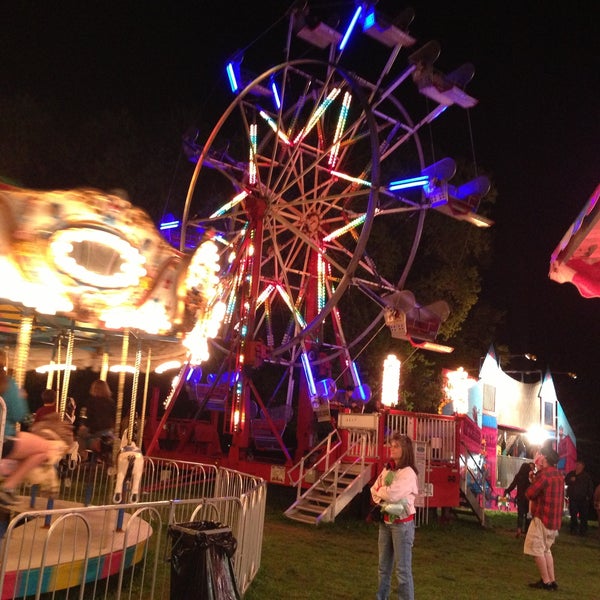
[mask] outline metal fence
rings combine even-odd
[[[264,480],[238,472],[213,466],[145,457],[138,503],[113,503],[116,475],[101,463],[91,462],[60,465],[61,490],[56,499],[48,499],[39,495],[35,486],[23,486],[19,491],[23,501],[14,516],[3,524],[4,532],[0,552],[0,599],[28,597],[50,599],[87,598],[158,600],[170,597],[171,547],[168,530],[170,524],[202,521],[219,523],[230,529],[237,543],[232,565],[238,589],[243,595],[260,567],[267,486]],[[129,496],[125,487],[123,494],[126,501]]]
[[[431,415],[416,413],[412,414],[388,414],[386,424],[386,433],[398,432],[407,435],[415,442],[426,442],[430,445],[431,461],[454,462],[455,458],[456,430],[456,421],[451,417],[444,418],[438,415]]]

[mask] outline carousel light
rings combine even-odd
[[[137,309],[131,307],[119,306],[105,310],[100,313],[100,318],[108,329],[120,329],[127,328],[138,329],[147,333],[154,334],[170,330],[173,327],[167,315],[165,306],[161,302],[150,299]]]
[[[183,345],[189,350],[190,354],[189,361],[191,365],[198,365],[208,360],[209,356],[208,339],[212,339],[217,335],[224,318],[226,306],[223,302],[216,302],[211,310],[207,311],[203,318],[197,321],[193,329],[186,335],[182,341]]]
[[[162,374],[169,370],[181,368],[182,364],[180,361],[174,360],[170,360],[172,361],[167,361],[157,366],[154,371],[157,374]]]
[[[119,365],[114,365],[109,368],[109,372],[114,373],[122,373],[131,374],[135,373],[136,370],[134,366],[123,364]]]
[[[72,277],[92,286],[103,288],[122,288],[138,285],[141,278],[146,275],[146,270],[143,265],[147,259],[137,249],[119,236],[109,232],[89,227],[67,229],[56,232],[50,246],[53,259],[58,268]],[[73,254],[76,244],[83,244],[91,253],[93,246],[102,246],[108,251],[119,256],[121,262],[120,270],[108,275],[100,274],[80,263]]]
[[[34,372],[41,374],[46,374],[52,372],[63,371],[67,370],[72,371],[76,371],[77,367],[74,365],[68,365],[63,363],[59,364],[55,363],[50,363],[36,368]]]

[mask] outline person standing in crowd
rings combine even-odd
[[[566,475],[564,480],[567,487],[566,495],[568,499],[570,518],[570,533],[574,535],[578,534],[584,537],[587,533],[588,527],[589,508],[594,491],[593,481],[590,474],[585,469],[585,464],[582,459],[578,459],[575,465],[575,469],[571,471]]]
[[[534,462],[524,462],[508,487],[504,490],[504,495],[508,497],[512,491],[516,488],[517,520],[517,538],[526,533],[529,525],[528,515],[529,511],[529,500],[525,494],[533,478],[534,466]]]
[[[4,364],[0,359],[0,394],[6,406],[6,418],[3,435],[2,458],[13,460],[16,465],[13,470],[7,473],[0,485],[0,504],[6,506],[16,505],[19,501],[15,494],[15,490],[21,483],[29,472],[49,459],[50,449],[50,442],[35,434],[19,430],[17,424],[26,420],[30,415],[29,408],[24,396],[19,389],[14,379],[7,374]]]
[[[371,495],[374,502],[380,505],[383,519],[379,526],[378,546],[379,552],[379,563],[378,567],[379,583],[376,600],[387,600],[390,594],[392,573],[395,562],[398,582],[398,600],[414,600],[414,584],[412,572],[412,550],[415,534],[414,516],[416,511],[413,503],[418,492],[417,470],[415,466],[414,452],[411,439],[407,436],[394,433],[390,440],[390,461],[379,475],[371,489]]]
[[[91,384],[88,398],[77,405],[77,417],[75,423],[75,429],[80,452],[84,453],[86,449],[99,454],[105,454],[104,458],[110,463],[112,457],[108,456],[108,452],[103,453],[103,440],[109,440],[110,450],[112,454],[112,443],[114,436],[114,429],[116,417],[116,406],[107,382],[99,379]],[[86,458],[82,453],[82,460]]]
[[[528,584],[533,588],[553,591],[558,589],[558,585],[555,579],[554,561],[551,549],[555,541],[562,523],[564,500],[564,480],[562,475],[556,467],[560,456],[550,447],[544,447],[540,452],[540,467],[526,493],[527,498],[533,501],[531,508],[533,517],[528,529],[524,544],[524,553],[533,556],[541,578],[538,582]]]

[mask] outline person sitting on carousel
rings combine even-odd
[[[4,401],[6,408],[6,418],[3,435],[2,458],[12,461],[12,468],[1,471],[4,475],[0,484],[0,505],[11,506],[18,504],[19,500],[15,494],[15,490],[32,470],[46,462],[50,459],[51,444],[49,440],[33,433],[18,430],[17,424],[27,421],[30,416],[30,412],[26,399],[13,378],[8,375],[4,363],[0,360],[0,395]]]
[[[88,398],[77,404],[77,417],[75,423],[76,436],[82,460],[87,460],[88,451],[96,453],[101,460],[110,465],[112,461],[112,449],[114,437],[114,427],[116,416],[116,407],[109,387],[105,380],[98,379],[91,383]]]

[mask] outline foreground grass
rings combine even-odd
[[[361,519],[358,508],[352,506],[333,523],[316,527],[287,520],[282,513],[294,498],[288,492],[270,488],[260,571],[245,595],[244,600],[362,600],[374,597],[377,583],[377,526],[367,524]],[[536,581],[539,577],[532,558],[523,554],[523,539],[515,539],[516,516],[512,514],[489,512],[487,528],[482,528],[474,519],[464,516],[443,527],[436,522],[417,528],[413,557],[416,598],[420,600],[506,600],[528,599],[539,596],[544,597],[547,592],[529,589],[526,583]],[[600,600],[600,578],[597,574],[600,555],[600,540],[594,521],[586,538],[570,536],[565,526],[554,548],[556,575],[560,588],[552,597],[557,599]]]

